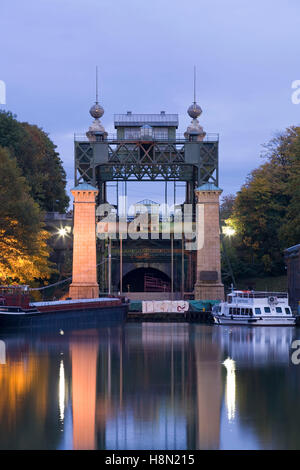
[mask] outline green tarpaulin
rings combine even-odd
[[[131,300],[129,306],[129,312],[142,312],[142,301],[138,301]]]
[[[192,311],[210,311],[212,306],[216,304],[220,303],[220,301],[214,300],[189,300],[189,310]]]

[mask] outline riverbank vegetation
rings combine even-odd
[[[288,247],[300,243],[300,127],[290,127],[283,133],[277,136],[266,145],[262,156],[264,163],[258,168],[252,171],[238,193],[224,197],[221,206],[221,224],[229,229],[230,236],[226,236],[226,228],[223,237],[223,269],[225,282],[229,283],[233,274],[235,280],[257,277],[280,276],[285,275],[284,250]],[[232,274],[228,268],[229,263],[232,271]]]
[[[20,122],[9,112],[1,112],[0,113],[0,282],[4,284],[12,282],[27,283],[36,280],[49,278],[54,269],[49,260],[49,248],[47,242],[50,236],[48,232],[44,230],[44,211],[56,210],[64,213],[68,205],[69,199],[65,191],[66,177],[60,158],[47,134],[36,126]]]

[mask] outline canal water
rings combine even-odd
[[[300,366],[291,363],[291,344],[294,339],[300,339],[300,330],[292,327],[232,327],[207,325],[142,323],[80,331],[0,335],[0,449],[167,449],[300,449]]]

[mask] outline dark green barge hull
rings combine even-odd
[[[125,322],[127,318],[128,304],[121,304],[123,305],[91,309],[81,309],[60,311],[29,313],[8,313],[0,314],[0,332],[10,330],[16,330],[16,331],[28,329],[35,330],[46,330],[50,331],[56,330],[64,332],[69,329],[94,328],[108,324],[119,323]]]

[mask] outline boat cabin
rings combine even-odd
[[[29,287],[26,285],[21,285],[1,286],[0,284],[0,305],[5,306],[19,306],[24,308],[28,308],[30,300],[29,291]]]
[[[251,315],[249,316],[266,314],[267,315],[272,313],[280,315],[291,314],[291,311],[288,304],[288,293],[280,292],[246,291],[239,290],[241,291],[233,291],[227,295],[227,301],[228,313],[231,315]]]

